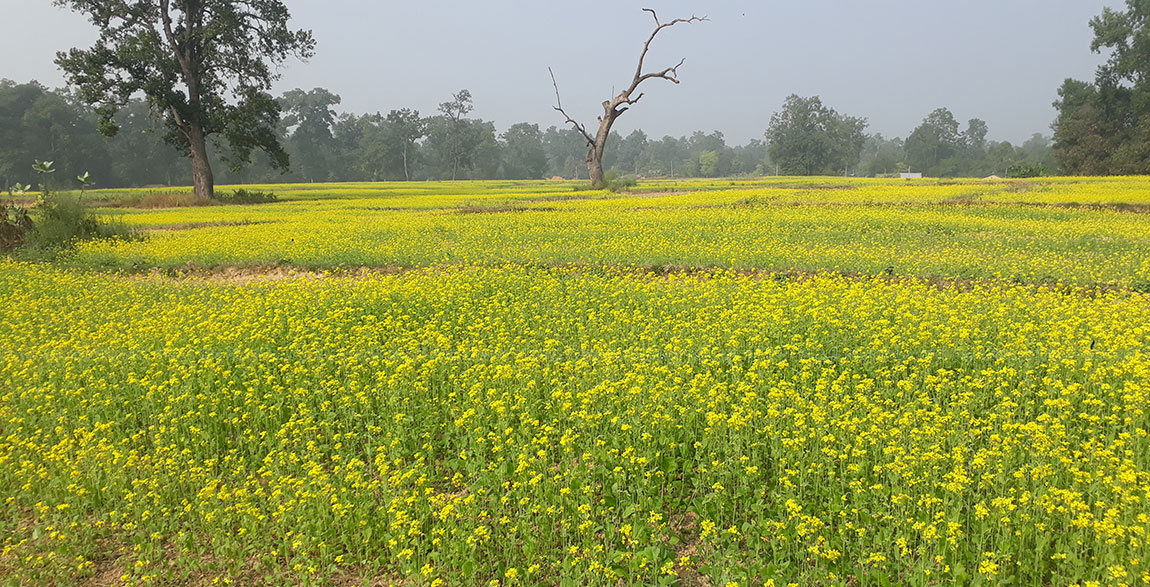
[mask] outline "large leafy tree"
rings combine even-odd
[[[451,101],[441,103],[438,108],[441,114],[433,123],[430,129],[431,141],[440,157],[441,164],[451,168],[451,180],[457,180],[460,169],[470,165],[475,149],[481,140],[477,132],[473,132],[471,121],[465,118],[474,108],[470,91],[463,89],[452,96]]]
[[[474,179],[487,179],[497,176],[499,165],[499,146],[492,123],[478,119],[465,118],[474,108],[470,92],[465,89],[453,95],[452,100],[439,105],[440,115],[433,117],[428,121],[427,138],[424,145],[440,178],[453,180],[463,177],[470,177]]]
[[[341,97],[324,88],[317,88],[307,91],[298,88],[285,92],[278,101],[285,112],[283,127],[291,132],[286,139],[291,155],[299,161],[296,167],[308,181],[327,180],[330,173],[330,161],[333,138],[332,129],[337,113],[331,108],[341,102]]]
[[[551,126],[543,134],[543,145],[548,158],[548,168],[550,174],[568,178],[578,178],[581,173],[580,169],[585,169],[584,156],[587,148],[583,135],[574,129]]]
[[[390,111],[386,118],[391,139],[400,146],[399,152],[402,158],[402,167],[405,180],[410,181],[411,177],[411,164],[416,152],[417,142],[427,135],[428,127],[428,121],[420,116],[418,110],[404,108]]]
[[[930,113],[906,140],[905,145],[907,162],[912,170],[938,175],[944,166],[943,162],[960,155],[965,142],[959,124],[950,110],[946,108],[938,108]]]
[[[518,123],[513,125],[501,135],[504,142],[504,177],[510,179],[539,179],[543,177],[547,166],[547,155],[544,149],[543,138],[543,133],[536,124]]]
[[[1116,10],[1108,7],[1090,22],[1094,36],[1090,49],[1097,53],[1108,52],[1107,61],[1099,67],[1093,84],[1067,78],[1059,90],[1059,100],[1053,103],[1060,113],[1054,124],[1054,154],[1065,172],[1076,174],[1131,174],[1150,173],[1150,3],[1143,0],[1126,0],[1126,10]]]
[[[975,151],[983,151],[986,147],[986,138],[989,131],[987,123],[981,119],[976,118],[968,120],[967,129],[963,134],[963,138],[966,146]]]
[[[1121,133],[1108,114],[1099,91],[1093,84],[1067,78],[1058,90],[1059,100],[1053,103],[1060,113],[1054,124],[1054,152],[1060,166],[1070,174],[1102,175],[1110,173],[1110,161]]]
[[[106,162],[111,179],[107,182],[101,180],[101,185],[107,186],[116,181],[121,185],[139,185],[162,184],[171,185],[177,182],[187,183],[190,179],[190,169],[182,168],[180,155],[164,143],[165,128],[162,121],[157,118],[145,101],[133,100],[116,114],[114,121],[119,130],[115,137],[106,140],[109,158]],[[100,172],[99,166],[94,166],[91,171],[94,175]]]
[[[237,170],[247,164],[254,149],[265,151],[276,168],[287,168],[289,158],[277,139],[276,130],[281,106],[267,92],[278,75],[274,69],[293,55],[304,60],[313,54],[315,42],[310,31],[289,29],[289,11],[281,0],[54,0],[58,4],[86,14],[100,32],[98,43],[86,50],[74,49],[58,55],[56,61],[84,101],[96,105],[104,133],[116,134],[114,115],[134,94],[143,94],[152,108],[163,117],[169,131],[166,138],[192,159],[193,182],[197,196],[212,197],[215,182],[208,156],[208,138],[219,134],[228,144],[228,162]]]
[[[385,117],[380,114],[369,115],[360,119],[363,126],[359,149],[361,166],[369,177],[374,180],[382,179],[393,180],[399,179],[410,180],[412,175],[412,168],[418,156],[418,141],[426,135],[427,123],[426,119],[421,118],[418,111],[405,108],[390,111]]]
[[[806,98],[791,94],[786,98],[782,110],[772,116],[769,127],[765,135],[769,145],[768,150],[771,160],[778,166],[780,173],[796,175],[824,175],[839,174],[858,163],[865,140],[864,130],[867,123],[866,119],[841,115],[823,104],[818,96]]]

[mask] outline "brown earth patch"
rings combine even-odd
[[[414,584],[413,580],[400,575],[376,574],[364,571],[349,570],[345,570],[331,578],[333,584],[339,587],[361,587],[365,585],[372,587],[386,587],[390,586],[401,587]]]
[[[400,266],[362,267],[352,269],[322,270],[312,270],[282,265],[253,265],[206,267],[189,262],[183,266],[169,269],[153,268],[147,272],[133,276],[134,279],[156,280],[200,281],[209,283],[239,285],[296,280],[313,280],[363,278],[371,276],[400,274],[417,268]]]
[[[584,195],[550,195],[548,196],[544,196],[523,200],[521,201],[531,203],[544,202],[569,201],[587,200],[590,199],[590,196]]]
[[[550,207],[525,206],[511,203],[505,204],[483,205],[466,204],[455,208],[453,212],[457,214],[491,214],[517,212],[547,212],[559,210],[558,208]]]
[[[676,264],[616,265],[570,262],[566,263],[511,263],[515,265],[546,270],[557,269],[576,273],[610,271],[636,276],[668,280],[682,277],[703,280],[722,275],[737,275],[755,279],[804,282],[823,276],[833,276],[851,280],[909,284],[920,283],[942,289],[969,291],[982,287],[1009,286],[1091,297],[1123,292],[1144,295],[1150,300],[1150,288],[1138,283],[1128,286],[1113,284],[1064,284],[1042,281],[1015,281],[1000,279],[900,274],[892,266],[878,273],[769,267],[755,268]],[[503,267],[510,263],[456,263],[433,265],[395,265],[315,270],[275,264],[255,265],[200,266],[192,261],[180,267],[146,268],[138,273],[125,272],[120,274],[124,278],[139,280],[199,282],[238,285],[295,280],[327,280],[368,279],[380,276],[400,275],[408,272],[477,267]]]
[[[668,527],[680,541],[670,549],[675,553],[676,570],[680,581],[680,585],[689,586],[707,587],[711,585],[709,578],[697,572],[696,567],[698,563],[698,547],[701,542],[697,526],[698,514],[689,511],[682,513],[670,514],[668,522]],[[692,564],[684,566],[678,563],[684,557],[690,557]]]
[[[110,587],[123,584],[121,578],[124,574],[124,570],[117,560],[112,558],[108,558],[100,561],[95,561],[94,574],[83,581],[82,584],[85,587]]]
[[[243,226],[273,223],[273,221],[265,220],[258,221],[246,220],[238,221],[224,221],[196,222],[156,225],[142,227],[137,229],[146,232],[173,231],[178,231],[212,227],[237,226]]]

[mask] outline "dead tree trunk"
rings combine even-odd
[[[677,70],[686,60],[681,60],[677,65],[655,72],[643,73],[643,64],[651,43],[659,32],[676,24],[706,21],[707,17],[695,17],[675,19],[666,23],[661,23],[653,9],[643,8],[644,11],[651,13],[656,23],[656,27],[644,44],[633,79],[628,87],[609,100],[602,102],[604,113],[598,117],[598,129],[594,136],[587,131],[586,127],[575,120],[564,111],[553,71],[549,68],[555,90],[557,103],[554,109],[563,115],[566,119],[587,140],[588,150],[585,160],[593,189],[601,189],[606,186],[602,164],[602,159],[612,126],[621,115],[642,98],[643,93],[634,94],[641,83],[649,79],[656,78],[663,79],[678,84]]]

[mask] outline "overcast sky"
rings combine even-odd
[[[554,68],[567,111],[588,124],[593,123],[601,102],[630,81],[642,43],[655,24],[641,7],[652,6],[663,20],[693,15],[710,17],[710,22],[676,26],[659,34],[648,57],[649,67],[661,69],[685,57],[678,86],[657,79],[644,82],[645,99],[615,124],[623,135],[638,127],[654,138],[720,129],[732,145],[760,137],[787,94],[818,95],[838,112],[869,118],[869,131],[904,137],[933,109],[947,106],[961,122],[976,117],[988,121],[991,139],[1019,142],[1037,131],[1049,135],[1057,89],[1066,76],[1090,80],[1102,57],[1091,53],[1089,19],[1118,0],[929,0],[677,1],[587,0],[575,2],[513,0],[392,2],[368,0],[287,0],[296,27],[312,29],[318,42],[317,55],[307,63],[289,62],[274,91],[322,86],[342,96],[340,110],[361,113],[411,107],[429,115],[457,89],[470,89],[476,108],[472,115],[495,122],[500,131],[519,121],[561,125],[547,68]],[[0,77],[58,87],[64,82],[53,62],[55,51],[91,45],[97,34],[83,17],[53,6],[50,0],[0,0]]]

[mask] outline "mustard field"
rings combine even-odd
[[[477,182],[413,184],[327,184],[271,186],[285,201],[271,205],[194,207],[163,210],[111,210],[126,223],[148,231],[150,238],[135,243],[93,243],[81,247],[71,264],[134,273],[157,267],[173,270],[238,266],[289,266],[320,270],[386,266],[415,267],[469,263],[576,264],[677,268],[726,267],[774,271],[834,271],[846,273],[885,274],[1150,288],[1150,241],[1146,214],[1130,212],[1150,207],[1150,178],[1031,181],[848,180],[824,178],[816,180],[650,182],[634,194],[573,191],[571,182]]]
[[[106,208],[147,235],[142,241],[88,243],[51,265],[0,259],[0,585],[777,585],[1150,585],[1150,178],[972,181],[767,178],[643,182],[630,194],[582,191],[563,181],[259,186],[281,196],[275,204],[146,210]],[[95,192],[110,205],[125,192]]]

